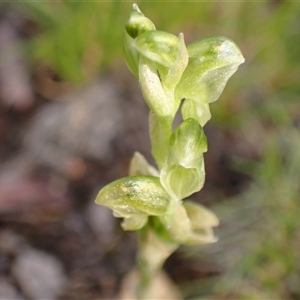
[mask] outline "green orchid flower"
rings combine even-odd
[[[170,195],[174,195],[175,198],[179,199],[183,199],[200,190],[204,183],[205,177],[203,153],[207,151],[207,140],[202,128],[198,122],[194,119],[190,118],[181,123],[178,127],[172,134],[169,141],[169,153],[168,158],[161,171],[161,182]]]
[[[162,215],[167,209],[170,197],[164,189],[161,184],[158,177],[150,176],[130,176],[115,181],[104,187],[97,196],[96,203],[112,209],[115,217],[125,218],[122,227],[126,230],[137,230],[143,227],[146,223],[149,216],[155,216]]]
[[[217,100],[225,87],[228,80],[236,71],[239,65],[245,61],[239,49],[231,40],[224,37],[211,37],[193,43],[188,46],[189,61],[188,65],[183,74],[179,83],[176,88],[176,97],[185,99],[182,108],[183,119],[195,118],[203,127],[210,117],[209,106],[208,104]]]
[[[135,3],[124,32],[124,54],[127,66],[131,72],[138,80],[144,98],[150,109],[149,116],[149,124],[152,153],[157,167],[151,166],[142,154],[135,152],[129,167],[129,176],[115,181],[102,188],[96,199],[96,203],[111,208],[115,216],[123,219],[122,226],[124,230],[136,230],[139,235],[138,261],[141,280],[138,290],[138,298],[144,298],[145,290],[155,273],[162,265],[166,258],[182,244],[203,244],[217,241],[212,229],[220,223],[213,212],[201,205],[185,199],[202,188],[205,181],[204,154],[207,150],[207,140],[202,128],[211,117],[209,104],[218,99],[229,79],[244,60],[240,50],[233,41],[224,37],[212,37],[200,40],[186,46],[183,34],[176,35],[157,30],[151,20],[144,16]],[[180,107],[182,122],[174,129],[174,119]]]

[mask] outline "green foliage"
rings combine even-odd
[[[239,293],[250,296],[256,299],[261,299],[262,295],[266,298],[288,299],[292,294],[296,299],[300,296],[299,282],[300,278],[299,251],[299,245],[300,224],[299,220],[300,210],[299,194],[300,190],[299,185],[300,163],[299,165],[300,141],[299,128],[295,129],[290,128],[276,131],[269,135],[266,149],[262,162],[254,167],[253,174],[255,181],[251,187],[243,194],[231,201],[231,208],[219,207],[226,210],[227,222],[233,222],[233,227],[240,227],[242,235],[238,234],[236,242],[232,241],[230,236],[227,237],[232,249],[237,247],[237,241],[244,245],[233,260],[228,253],[222,256],[226,259],[231,260],[231,264],[228,268],[226,274],[214,288],[224,293]],[[244,218],[242,227],[240,218]],[[242,212],[247,208],[248,214]]]
[[[30,57],[33,62],[40,61],[49,65],[59,74],[62,79],[75,82],[81,82],[91,79],[107,66],[112,64],[121,53],[121,48],[119,42],[122,36],[122,30],[118,24],[122,22],[122,18],[121,1],[115,1],[110,2],[60,1],[48,2],[42,1],[29,1],[15,4],[18,9],[25,10],[38,25],[39,32],[35,38],[31,40],[27,46]]]
[[[222,275],[212,278],[205,283],[194,283],[193,287],[206,285],[206,290],[201,288],[196,292],[200,295],[215,294],[227,295],[242,299],[284,299],[299,298],[300,293],[299,284],[300,277],[299,252],[300,205],[299,196],[300,188],[299,184],[300,164],[300,141],[299,126],[289,117],[290,103],[284,103],[279,98],[274,100],[272,107],[263,104],[252,112],[270,122],[273,120],[273,125],[266,128],[260,127],[260,133],[264,139],[261,161],[241,159],[235,167],[241,171],[247,171],[253,179],[251,184],[248,188],[238,195],[214,206],[214,210],[223,219],[223,227],[218,231],[219,241],[216,245],[209,246],[204,250],[207,259],[216,262],[223,270]],[[198,255],[199,249],[184,248],[185,255]],[[279,123],[278,119],[279,110],[281,118]]]

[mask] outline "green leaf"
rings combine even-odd
[[[161,185],[158,177],[150,176],[131,176],[122,178],[111,183],[101,189],[96,199],[96,203],[102,205],[109,207],[123,217],[132,216],[130,215],[142,212],[151,215],[157,216],[163,214],[166,210],[169,203],[169,196]]]
[[[222,92],[228,80],[237,69],[240,64],[244,62],[244,59],[238,47],[230,40],[224,37],[211,37],[193,43],[188,46],[189,62],[176,89],[176,97],[188,99],[192,99],[196,102],[201,102],[210,103],[217,100]]]

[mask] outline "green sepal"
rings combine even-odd
[[[183,204],[190,221],[191,225],[191,231],[185,243],[190,245],[201,244],[212,243],[217,241],[217,239],[214,235],[212,228],[219,225],[219,220],[213,212],[201,205],[191,201],[185,200]]]
[[[205,176],[204,163],[202,160],[200,168],[186,168],[178,164],[174,164],[162,169],[161,174],[162,182],[171,195],[175,194],[177,199],[183,199],[200,190],[204,186]]]
[[[145,214],[140,213],[142,214],[133,215],[129,217],[125,217],[124,216],[123,221],[121,224],[122,228],[127,231],[133,231],[138,230],[145,226],[147,224],[148,220],[148,216],[149,215]],[[118,215],[114,213],[114,217],[118,217]]]
[[[170,117],[173,119],[179,106],[181,99],[175,98],[175,89],[188,63],[188,54],[186,46],[185,46],[183,34],[179,34],[178,38],[171,34],[161,31],[154,30],[143,34],[136,39],[133,44],[136,50],[140,53],[139,70],[139,82],[144,97],[151,110],[157,115],[161,117]]]
[[[175,129],[170,138],[169,143],[170,150],[169,155],[169,160],[174,163],[177,163],[185,167],[195,167],[196,163],[202,155],[202,153],[207,152],[207,139],[204,132],[202,128],[196,120],[191,117],[183,122]]]
[[[168,207],[166,213],[158,217],[164,227],[164,230],[168,233],[168,238],[175,242],[180,244],[184,244],[191,232],[191,223],[189,219],[186,211],[181,202],[183,201],[173,200]]]
[[[219,221],[213,212],[201,205],[190,201],[186,200],[184,201],[171,201],[165,214],[161,216],[157,217],[161,222],[168,235],[168,238],[176,243],[191,245],[212,243],[218,240],[214,235],[213,228],[219,224]]]
[[[177,127],[170,137],[168,158],[162,168],[160,177],[162,184],[171,196],[172,195],[178,199],[182,199],[201,189],[204,183],[205,177],[203,153],[207,151],[207,140],[202,128],[195,119],[190,118],[186,120]]]
[[[164,117],[173,118],[174,112],[174,101],[172,96],[171,100],[166,93],[163,87],[157,65],[147,58],[141,55],[139,63],[139,82],[141,90],[145,100],[149,107],[151,111],[155,113],[158,117]]]
[[[244,58],[235,43],[224,37],[211,37],[192,43],[187,47],[189,55],[189,62],[176,89],[176,97],[188,99],[192,99],[197,102],[201,102],[210,103],[216,101],[219,97],[229,79],[237,69],[240,64],[244,62]]]
[[[142,219],[149,215],[157,216],[161,215],[166,211],[169,204],[170,198],[169,196],[161,184],[158,177],[150,176],[129,176],[115,181],[102,188],[96,198],[96,203],[110,208],[114,211],[114,215],[117,217],[129,218],[134,217],[134,220],[130,220],[125,221],[124,226],[130,228],[129,230],[136,230],[141,228],[138,225],[135,229],[132,224],[144,225],[144,221]],[[136,218],[140,215],[140,219]]]
[[[140,55],[135,48],[132,47],[132,44],[134,40],[129,36],[127,32],[124,33],[123,47],[123,51],[126,64],[131,73],[137,78],[139,77],[139,73],[138,69],[139,59]]]
[[[135,152],[131,160],[129,168],[129,175],[132,176],[142,175],[159,177],[159,173],[157,169],[148,163],[146,159],[141,153],[137,152]]]
[[[172,91],[172,97],[174,97],[174,93],[176,86],[180,80],[183,73],[188,63],[189,58],[188,53],[188,51],[185,44],[184,37],[182,33],[180,33],[178,37],[178,48],[176,51],[177,54],[176,59],[173,64],[168,70],[167,76],[164,79],[161,75],[164,88],[166,90]],[[181,99],[178,99],[178,103],[175,103],[175,109],[174,114],[177,110],[177,106],[179,106],[180,102]]]

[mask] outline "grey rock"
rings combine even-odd
[[[4,278],[1,278],[0,276],[0,300],[21,300],[25,299],[21,296],[13,285],[9,283],[9,281]]]
[[[44,252],[28,248],[21,252],[17,258],[12,268],[12,272],[21,289],[25,295],[33,299],[55,299],[65,289],[67,282],[66,276],[63,269],[60,261],[55,257]]]
[[[72,161],[75,157],[84,157],[94,159],[100,161],[106,161],[111,157],[112,149],[112,142],[121,126],[122,116],[121,99],[118,90],[113,82],[108,79],[101,79],[86,87],[80,88],[65,95],[53,102],[43,106],[33,119],[28,129],[24,138],[24,148],[27,154],[27,158],[36,164],[45,164],[55,168],[60,169],[64,167],[68,161]]]

